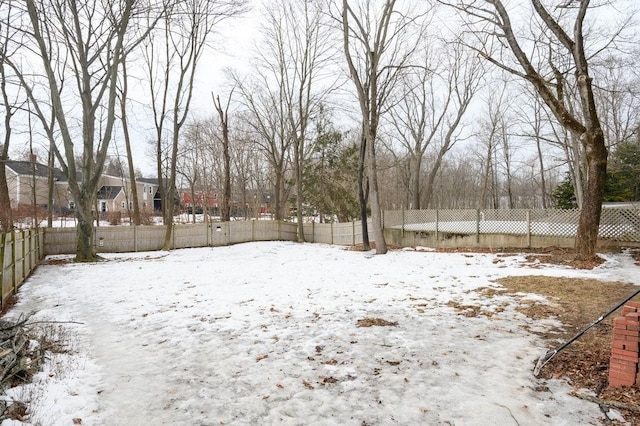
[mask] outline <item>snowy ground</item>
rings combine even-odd
[[[297,425],[487,425],[596,424],[601,415],[597,406],[568,395],[570,388],[561,381],[542,382],[531,375],[534,360],[545,352],[541,342],[520,327],[532,321],[517,313],[512,299],[504,296],[488,299],[473,291],[502,276],[527,274],[584,277],[629,281],[638,271],[627,256],[609,254],[607,263],[592,271],[577,271],[557,267],[525,268],[523,256],[497,257],[490,254],[444,254],[431,252],[393,251],[382,257],[326,245],[267,242],[222,247],[106,256],[110,261],[97,264],[42,265],[21,289],[19,302],[9,315],[35,311],[34,320],[79,321],[66,325],[73,353],[52,355],[33,385],[11,390],[9,397],[30,400],[33,425],[96,425],[247,425],[270,424]],[[496,311],[495,316],[464,317],[446,303],[483,304],[483,310]],[[358,319],[377,318],[399,323],[396,327],[357,327]],[[534,389],[544,384],[550,389],[544,393]]]

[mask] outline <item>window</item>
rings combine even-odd
[[[100,212],[105,213],[103,212],[107,212],[107,202],[105,201],[100,201]]]
[[[69,201],[68,204],[69,209],[71,210],[75,210],[75,202],[73,201]]]
[[[126,208],[126,204],[125,201],[122,201],[121,206],[122,209],[125,209]]]

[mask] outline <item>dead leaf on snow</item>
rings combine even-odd
[[[361,319],[357,321],[357,327],[361,327],[384,326],[390,326],[394,327],[398,326],[398,322],[387,321],[387,320],[380,318],[371,318],[367,318]]]

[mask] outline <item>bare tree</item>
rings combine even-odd
[[[12,131],[12,126],[11,122],[13,117],[16,112],[24,102],[18,98],[13,97],[8,86],[11,85],[11,80],[8,74],[10,67],[5,63],[15,52],[16,45],[14,45],[15,30],[12,29],[8,23],[14,16],[15,12],[11,1],[3,0],[0,3],[0,9],[6,18],[6,22],[0,22],[0,85],[1,105],[4,111],[4,135],[0,144],[0,232],[9,232],[13,227],[13,223],[10,199],[5,167],[5,163],[9,158],[9,153]]]
[[[496,209],[500,207],[499,198],[498,163],[497,157],[500,145],[503,136],[506,131],[504,125],[506,121],[505,117],[507,108],[506,93],[506,82],[502,81],[500,90],[493,90],[486,99],[485,112],[484,116],[480,120],[480,128],[478,136],[481,139],[480,144],[485,151],[479,154],[482,160],[483,165],[482,170],[482,181],[481,190],[478,208],[491,208]]]
[[[399,91],[394,97],[394,105],[389,115],[396,135],[408,152],[411,208],[420,209],[422,205],[422,167],[426,151],[433,146],[436,152],[428,169],[425,190],[424,205],[429,206],[431,201],[434,182],[445,155],[455,144],[458,139],[462,120],[479,87],[481,72],[478,60],[469,56],[460,43],[442,41],[437,48],[438,39],[430,38],[423,51],[423,68],[416,68],[407,73],[402,80]]]
[[[223,172],[224,176],[223,181],[223,198],[221,212],[221,221],[230,221],[231,199],[231,162],[230,149],[229,126],[229,108],[233,91],[232,89],[224,106],[224,108],[218,96],[213,97],[214,106],[219,117],[219,119],[221,134],[220,140],[223,148]]]
[[[377,13],[371,10],[373,6],[368,2],[357,2],[355,6],[343,0],[340,13],[342,26],[344,52],[350,76],[356,90],[361,114],[362,135],[361,152],[362,163],[366,152],[368,187],[368,195],[371,207],[372,225],[377,254],[385,254],[387,250],[383,229],[377,173],[376,144],[381,115],[386,107],[392,89],[404,69],[412,65],[411,60],[421,33],[421,26],[416,24],[422,16],[396,10],[396,0],[386,0]],[[366,216],[363,220],[363,239],[367,235]],[[365,249],[368,249],[368,240],[365,239]],[[361,178],[361,189],[364,182]]]
[[[587,259],[595,256],[606,174],[607,152],[604,135],[594,95],[593,77],[590,72],[590,63],[594,54],[608,47],[608,42],[620,35],[620,29],[614,30],[611,39],[602,43],[585,36],[586,17],[591,5],[590,0],[576,0],[559,3],[551,10],[539,0],[530,0],[535,23],[540,28],[533,36],[533,41],[520,36],[513,20],[513,15],[502,0],[489,0],[481,1],[465,0],[454,3],[438,0],[454,7],[473,22],[472,27],[482,44],[477,47],[478,52],[489,61],[504,70],[529,82],[551,111],[558,122],[584,146],[587,167],[584,202],[581,211],[576,239],[577,258]],[[580,108],[572,111],[567,105],[564,96],[564,84],[570,78],[569,71],[574,73],[571,83],[580,101]],[[505,52],[512,54],[509,59]],[[529,47],[524,43],[533,43]],[[479,21],[484,27],[478,26]]]
[[[640,77],[631,71],[640,68],[640,61],[635,54],[630,58],[612,55],[600,61],[596,70],[599,84],[596,88],[596,102],[601,112],[601,117],[608,147],[611,152],[616,149],[617,144],[630,141],[637,136],[637,127],[640,122]]]
[[[125,52],[146,36],[145,32],[133,34],[129,32],[137,15],[144,6],[132,0],[114,3],[79,2],[72,1],[26,0],[24,11],[25,20],[16,22],[30,51],[39,57],[41,70],[25,69],[17,61],[12,64],[51,143],[58,161],[69,182],[69,188],[74,200],[78,219],[76,261],[93,261],[97,258],[93,242],[92,211],[113,130],[117,92],[117,78]],[[63,145],[62,152],[54,142],[56,138],[51,120],[47,120],[47,111],[53,111]],[[82,141],[82,165],[78,171],[75,161],[75,146],[77,139]],[[63,101],[62,90],[66,76],[73,81],[67,97]],[[81,123],[81,134],[75,134],[71,123],[77,120]],[[40,81],[29,81],[31,75],[42,77]],[[43,87],[47,94],[43,99],[38,96]],[[77,117],[76,103],[80,105],[81,118]],[[36,89],[34,85],[45,82]]]
[[[256,83],[244,82],[236,76],[234,80],[242,96],[242,101],[247,112],[242,118],[246,127],[250,130],[250,138],[252,142],[264,156],[268,162],[272,184],[273,203],[271,207],[274,213],[275,220],[282,220],[291,184],[286,177],[290,166],[288,159],[292,141],[288,118],[282,108],[285,102],[283,86],[279,83],[277,88],[270,89],[267,83],[260,85]]]
[[[203,157],[206,153],[204,137],[204,130],[201,122],[197,120],[187,124],[183,133],[181,140],[177,162],[177,173],[187,182],[190,195],[190,203],[192,223],[196,223],[196,209],[201,197],[196,193],[197,187],[201,183],[203,172]]]
[[[331,45],[327,29],[322,20],[323,16],[318,1],[279,0],[271,3],[264,11],[265,19],[262,32],[262,39],[257,56],[257,65],[250,82],[243,82],[236,76],[236,82],[242,93],[245,105],[252,115],[249,122],[256,134],[255,140],[264,152],[273,170],[275,206],[275,216],[278,221],[284,217],[284,207],[288,201],[287,195],[291,190],[291,184],[295,185],[296,211],[299,241],[304,241],[303,224],[304,186],[305,163],[311,150],[309,144],[314,140],[309,136],[311,118],[317,113],[320,103],[328,91],[333,88],[333,81],[326,80],[321,87],[321,69],[327,62]]]
[[[236,181],[236,191],[239,195],[239,201],[241,201],[244,218],[258,217],[263,194],[267,191],[266,183],[267,179],[265,168],[263,165],[265,162],[259,148],[252,139],[254,132],[253,128],[247,124],[248,120],[244,115],[252,115],[247,112],[236,113],[235,121],[237,124],[233,129],[234,134],[233,138],[234,142],[231,152],[231,160],[233,173]]]
[[[531,103],[516,105],[517,115],[521,118],[518,122],[520,129],[520,135],[524,138],[533,140],[535,144],[537,157],[537,161],[539,169],[538,173],[540,180],[540,197],[543,209],[547,209],[547,188],[545,174],[545,158],[543,148],[545,123],[543,107],[539,96],[529,96]],[[531,179],[536,179],[532,172]]]
[[[271,24],[278,43],[274,47],[282,67],[286,70],[286,78],[281,82],[284,86],[287,112],[289,123],[292,133],[293,162],[296,190],[296,210],[298,233],[298,241],[304,241],[303,222],[303,208],[304,192],[303,188],[305,165],[310,150],[308,146],[308,136],[311,117],[317,115],[322,101],[328,90],[332,89],[332,82],[325,83],[326,89],[318,90],[319,81],[322,76],[319,69],[328,62],[330,50],[329,35],[321,19],[323,15],[318,2],[303,2],[283,0],[279,12],[270,14]]]
[[[215,0],[205,1],[190,0],[173,2],[157,31],[145,46],[145,54],[156,132],[156,155],[159,186],[162,198],[163,220],[166,227],[163,249],[170,250],[173,227],[173,217],[175,208],[177,161],[180,132],[188,117],[194,89],[194,81],[198,63],[209,42],[211,35],[219,22],[242,13],[246,10],[246,0]],[[164,133],[169,132],[170,144],[168,174],[165,181],[162,166]]]
[[[120,106],[120,116],[124,139],[131,194],[133,211],[133,220],[130,222],[137,227],[141,224],[141,218],[136,181],[134,161],[133,159],[127,109],[128,87],[128,78],[126,62],[122,64],[121,84],[119,96]]]

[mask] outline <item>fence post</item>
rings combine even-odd
[[[44,236],[45,231],[44,228],[40,228],[38,233],[37,234],[36,244],[37,250],[36,257],[37,255],[37,261],[39,264],[39,262],[44,256],[43,246]]]
[[[355,246],[356,242],[356,234],[355,223],[355,219],[352,219],[352,246]]]
[[[527,231],[526,229],[527,235],[527,248],[531,248],[531,211],[527,209],[526,213],[526,217]]]
[[[31,270],[31,252],[30,254],[31,247],[32,229],[30,228],[25,234],[25,238],[23,241],[23,275],[24,275],[23,279],[26,278],[27,271]]]
[[[332,221],[331,223],[331,243],[333,246],[334,242],[334,226]]]
[[[435,211],[436,218],[435,219],[435,233],[436,245],[439,240],[439,211],[437,208]]]
[[[476,243],[479,244],[480,238],[480,209],[476,209]]]
[[[138,251],[137,246],[138,248],[137,239],[137,227],[135,224],[133,227],[133,238],[134,252],[136,252]]]
[[[15,283],[17,279],[16,274],[16,252],[15,248],[16,244],[16,239],[15,235],[16,233],[15,231],[10,233],[11,237],[11,287],[13,288],[15,287]]]
[[[405,212],[404,205],[401,205],[401,238],[404,238],[405,234]]]

